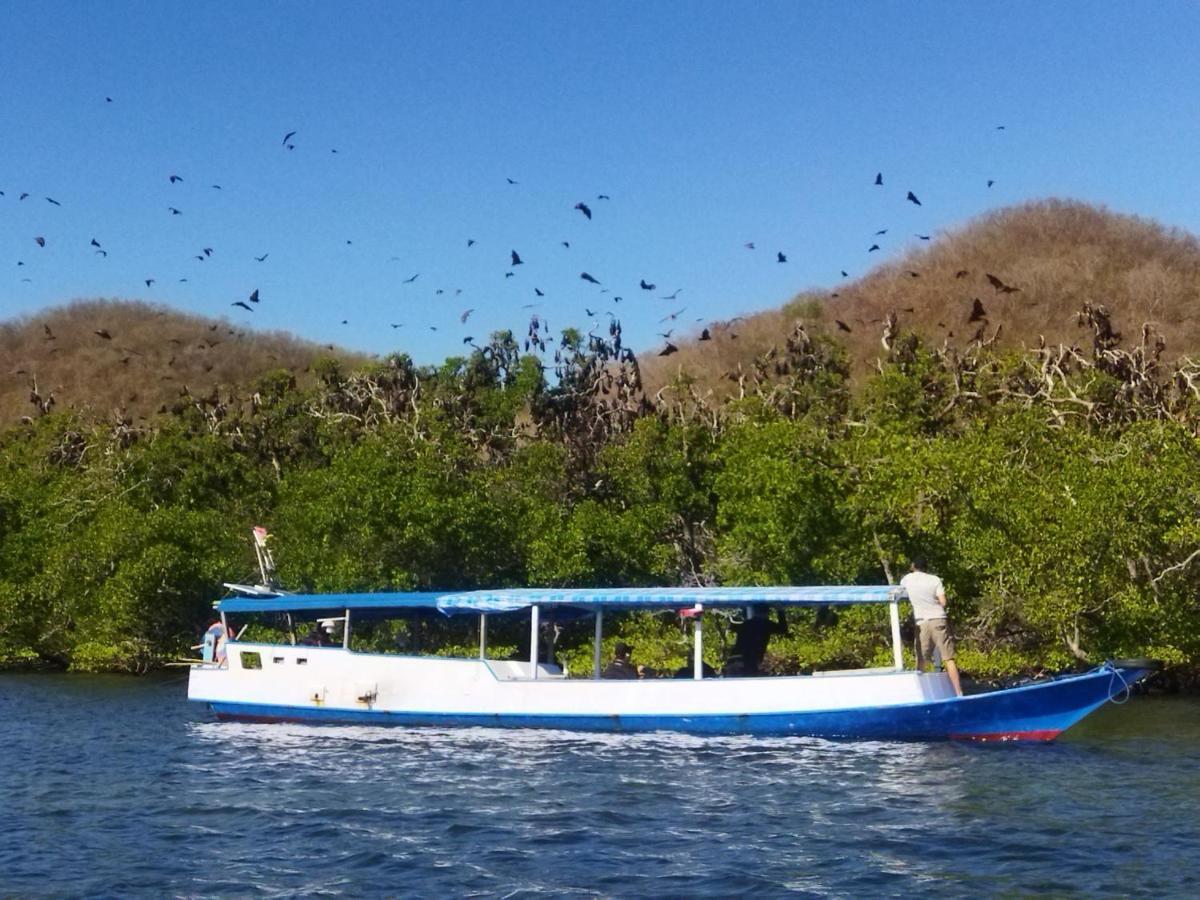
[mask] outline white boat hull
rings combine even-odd
[[[229,645],[227,666],[193,666],[189,681],[189,699],[210,704],[223,717],[287,718],[353,721],[401,717],[424,723],[463,718],[543,720],[548,724],[567,719],[589,719],[609,723],[622,719],[630,729],[636,721],[655,728],[650,720],[729,718],[918,704],[955,696],[945,675],[878,669],[793,677],[613,680],[564,677],[551,667],[541,666],[536,679],[528,662],[362,654],[336,648],[238,643]],[[245,666],[257,656],[259,669]],[[256,715],[251,707],[274,711]]]

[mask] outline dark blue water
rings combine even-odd
[[[1200,701],[1143,697],[1102,711],[1053,745],[1020,747],[644,736],[596,736],[551,732],[220,724],[186,701],[182,681],[53,676],[0,676],[0,895],[267,895],[726,896],[739,893],[859,896],[997,894],[1200,896]]]

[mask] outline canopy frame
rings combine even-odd
[[[530,653],[531,677],[537,680],[539,664],[539,628],[543,608],[590,612],[594,615],[593,679],[601,678],[601,648],[604,610],[642,609],[689,612],[693,621],[693,679],[703,678],[704,609],[760,605],[781,606],[831,606],[887,603],[895,671],[905,671],[898,602],[908,597],[904,589],[893,585],[849,586],[779,586],[757,587],[560,589],[528,588],[464,591],[342,594],[288,594],[259,590],[222,599],[215,604],[223,621],[228,613],[274,612],[287,614],[290,627],[293,613],[306,612],[322,618],[340,613],[345,622],[343,649],[349,649],[351,609],[366,614],[436,609],[447,616],[473,612],[479,615],[479,659],[486,658],[488,613],[530,610]]]
[[[690,608],[701,602],[706,607],[740,607],[758,604],[777,606],[829,606],[886,603],[907,597],[902,588],[887,585],[755,587],[562,589],[522,588],[487,590],[317,594],[241,593],[217,601],[216,608],[228,612],[304,612],[341,614],[346,609],[388,611],[436,609],[446,615],[489,612],[514,612],[534,606],[592,611],[599,609],[655,609],[674,610]]]

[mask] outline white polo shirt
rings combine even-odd
[[[944,593],[944,584],[938,576],[923,572],[910,572],[901,579],[900,586],[906,590],[913,609],[915,620],[920,621],[946,618],[946,610],[937,600],[939,593]]]

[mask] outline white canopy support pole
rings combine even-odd
[[[694,671],[693,676],[695,680],[701,680],[703,676],[703,620],[702,616],[703,604],[697,603],[694,608]]]
[[[343,636],[343,648],[348,650],[350,646],[351,632],[350,610],[347,608],[344,612],[345,614]]]
[[[593,663],[593,678],[598,680],[601,676],[601,650],[602,630],[603,614],[602,610],[598,608],[595,613],[594,634]]]
[[[538,667],[539,649],[538,645],[539,631],[539,606],[535,604],[531,606],[531,625],[530,648],[530,659],[532,670],[532,678],[536,680],[538,673]]]
[[[898,600],[893,598],[889,604],[895,670],[904,671],[904,663]]]
[[[479,623],[479,657],[481,660],[485,659],[487,640],[487,613],[481,613]]]
[[[220,621],[224,630],[223,635],[223,639],[218,639],[214,644],[214,649],[213,662],[222,668],[228,667],[228,644],[235,639],[231,633],[225,612],[222,610],[219,614]],[[224,659],[222,659],[218,650],[224,651]]]

